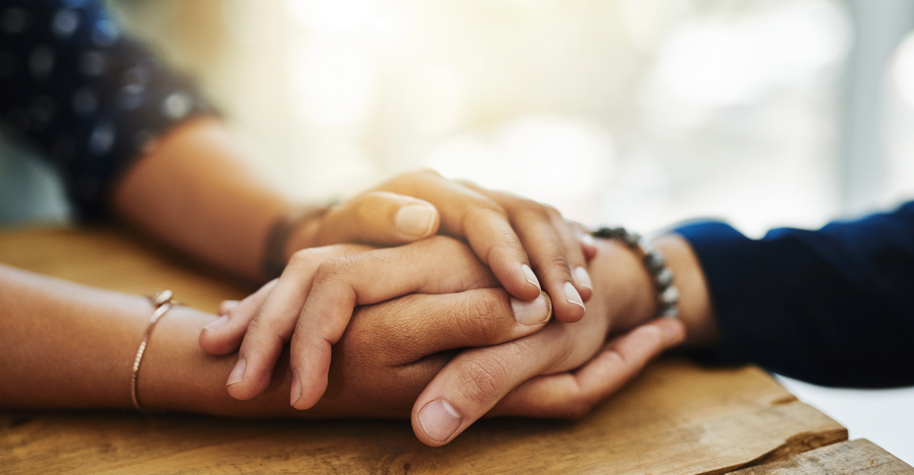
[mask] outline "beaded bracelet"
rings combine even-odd
[[[592,232],[593,236],[606,239],[617,239],[638,254],[650,274],[651,278],[658,290],[658,298],[657,317],[677,318],[679,314],[678,305],[680,294],[677,287],[673,283],[673,271],[666,265],[666,261],[661,252],[643,238],[637,233],[630,232],[622,227],[604,227]]]

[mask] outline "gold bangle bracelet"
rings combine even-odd
[[[138,402],[137,387],[138,372],[152,331],[158,320],[167,313],[170,309],[179,304],[172,299],[173,295],[170,290],[166,290],[147,297],[154,308],[154,312],[148,323],[134,361],[132,369],[130,390],[132,403],[135,408],[139,411],[143,411],[146,409]]]

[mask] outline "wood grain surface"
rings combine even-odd
[[[445,448],[428,448],[415,439],[407,420],[264,421],[227,419],[185,414],[154,415],[112,412],[0,412],[0,472],[7,473],[253,473],[493,473],[716,474],[790,458],[797,454],[846,440],[848,431],[828,417],[789,394],[766,373],[754,367],[710,370],[673,356],[652,364],[643,374],[580,421],[564,421],[502,418],[481,421]],[[178,258],[116,230],[35,229],[0,232],[0,262],[28,270],[114,290],[142,294],[169,287],[187,304],[212,312],[222,299],[243,297],[249,290],[183,262]]]
[[[914,475],[914,469],[902,461],[866,439],[859,439],[852,441],[840,443],[809,451],[781,461],[736,471],[731,475],[827,475],[850,474],[873,475]]]

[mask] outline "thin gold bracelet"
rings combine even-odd
[[[165,290],[153,295],[147,296],[154,308],[154,312],[148,323],[134,361],[132,369],[130,391],[131,389],[131,398],[133,406],[139,411],[145,411],[145,408],[139,403],[137,395],[137,386],[138,372],[152,331],[158,320],[167,313],[170,309],[179,304],[173,300],[173,293],[169,290]]]

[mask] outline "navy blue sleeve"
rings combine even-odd
[[[0,0],[0,117],[6,129],[34,147],[54,165],[62,177],[71,199],[84,218],[100,218],[106,214],[106,197],[113,183],[156,137],[187,118],[210,111],[191,82],[168,71],[147,48],[121,34],[100,0]]]
[[[721,342],[715,349],[695,354],[706,362],[722,364],[755,363],[773,372],[822,385],[871,388],[914,385],[914,201],[891,213],[875,214],[856,221],[831,223],[819,230],[775,229],[759,240],[749,239],[728,225],[718,222],[695,223],[679,227],[674,231],[687,239],[697,254],[706,276],[721,335]]]

